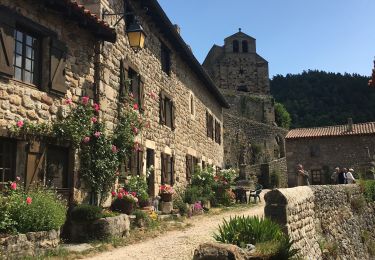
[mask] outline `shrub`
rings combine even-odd
[[[184,200],[186,203],[193,204],[197,201],[199,201],[201,197],[202,193],[201,188],[197,186],[187,186],[185,190],[184,196]]]
[[[247,244],[251,244],[256,245],[256,251],[261,254],[267,255],[268,259],[290,259],[298,254],[299,250],[295,249],[292,249],[293,241],[286,235],[282,231],[279,225],[268,219],[248,216],[236,216],[228,221],[224,220],[223,224],[219,228],[219,232],[214,235],[214,239],[223,243],[234,244],[240,247],[245,248]]]
[[[4,198],[0,196],[0,233],[12,233],[16,230],[15,229],[14,227],[15,223],[11,218],[8,206],[7,205],[7,200]]]
[[[283,234],[278,224],[275,223],[268,219],[264,219],[256,217],[235,216],[234,218],[230,218],[229,223],[226,219],[220,227],[219,225],[219,232],[214,235],[215,240],[223,243],[234,244],[241,247],[246,247],[246,244],[255,244],[270,241],[275,239],[277,240],[281,238]]]
[[[359,212],[366,206],[366,200],[363,196],[359,196],[357,197],[351,198],[350,200],[351,206],[354,211]]]
[[[183,201],[183,198],[184,194],[177,193],[177,197],[176,195],[173,200],[173,204],[174,208],[178,209],[180,214],[182,215],[182,216],[187,214],[189,209],[188,208],[186,204],[187,203]]]
[[[86,204],[81,204],[73,208],[73,209],[71,213],[71,219],[76,222],[80,223],[87,222],[95,221],[96,220],[102,218],[103,214],[102,215],[102,210],[100,207]]]
[[[58,197],[54,191],[39,188],[29,191],[27,194],[23,192],[15,192],[10,194],[8,198],[9,208],[9,216],[15,223],[15,229],[21,233],[43,231],[48,231],[54,229],[59,229],[64,224],[66,217],[66,206]]]
[[[275,111],[275,120],[278,126],[284,128],[289,129],[291,124],[291,117],[287,110],[286,109],[283,104],[279,103],[276,102],[274,107]]]
[[[144,211],[140,210],[136,210],[133,212],[133,216],[134,214],[136,218],[136,223],[138,227],[149,226],[153,223],[154,220],[151,218],[149,214]]]
[[[361,180],[359,184],[360,184],[362,190],[367,201],[375,201],[375,180]]]

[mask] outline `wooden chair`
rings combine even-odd
[[[258,197],[259,201],[261,201],[260,197],[260,193],[261,193],[263,188],[262,185],[258,184],[257,183],[256,190],[250,192],[249,198],[249,202],[250,202],[252,197],[254,198],[254,203],[257,203],[257,199]]]

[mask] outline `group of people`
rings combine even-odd
[[[352,184],[356,182],[356,181],[353,174],[354,174],[354,169],[352,168],[348,168],[350,169],[344,168],[340,169],[339,167],[336,167],[334,172],[331,176],[331,180],[332,180],[334,184]]]
[[[331,176],[332,184],[352,184],[356,182],[355,178],[354,177],[354,169],[352,168],[348,168],[350,169],[344,168],[340,169],[339,167],[335,167],[335,171]],[[298,164],[297,167],[297,185],[299,186],[310,185],[309,178],[309,172],[304,169],[302,164]]]

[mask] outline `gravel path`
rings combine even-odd
[[[184,231],[170,231],[158,237],[139,243],[127,246],[89,258],[88,259],[106,260],[119,259],[144,260],[175,259],[173,260],[187,259],[191,260],[195,249],[199,244],[210,241],[213,241],[212,235],[217,229],[218,225],[222,223],[223,218],[227,219],[231,216],[238,215],[262,216],[264,211],[263,197],[262,202],[252,208],[235,210],[222,213],[222,214],[210,216],[198,216],[188,220],[193,225]]]

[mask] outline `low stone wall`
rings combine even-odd
[[[331,185],[329,186],[305,186],[286,189],[279,189],[268,192],[265,196],[266,205],[265,208],[265,216],[270,218],[279,223],[295,242],[294,247],[301,249],[301,255],[307,259],[321,259],[328,255],[336,259],[335,255],[342,259],[371,259],[368,246],[363,238],[365,232],[372,234],[375,227],[375,207],[372,203],[368,204],[364,201],[360,189],[357,185]]]
[[[5,258],[5,259],[12,258],[21,258],[25,256],[34,256],[42,253],[43,251],[57,247],[60,241],[60,231],[52,230],[53,231],[31,232],[24,234],[13,235],[5,237],[0,237],[0,259]]]
[[[117,237],[123,237],[129,235],[130,227],[130,220],[129,216],[125,214],[118,215],[120,216],[106,218],[102,218],[93,222],[83,223],[78,223],[72,222],[70,225],[70,238],[71,242],[87,242],[91,240],[97,240],[110,238]]]

